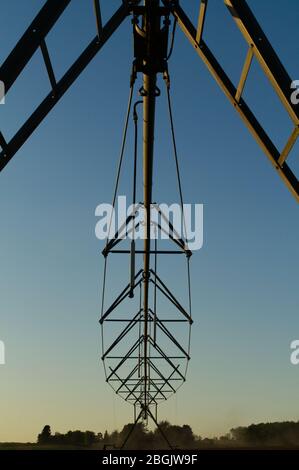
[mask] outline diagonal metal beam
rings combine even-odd
[[[156,315],[156,320],[157,324],[160,329],[173,343],[181,352],[185,355],[186,359],[190,360],[190,356],[189,355],[179,343],[169,330],[157,316]],[[153,314],[155,313],[150,309],[150,313]]]
[[[131,330],[138,322],[142,311],[141,309],[132,319],[121,332],[118,336],[112,343],[105,352],[102,357],[102,360],[106,359],[105,358],[116,346]]]
[[[163,393],[162,388],[163,388],[165,384],[164,384],[159,388],[156,384],[152,379],[149,379],[150,385],[151,383],[156,391],[156,395],[153,398],[157,397],[160,393],[166,401],[167,398],[166,395]],[[169,392],[172,393],[172,390]],[[150,406],[150,403],[149,404]]]
[[[143,337],[140,337],[123,357],[122,359],[117,365],[114,369],[111,369],[111,374],[107,377],[106,381],[108,382],[110,378],[114,375],[115,375],[116,371],[125,363],[128,358],[136,349],[142,342],[143,341]]]
[[[208,0],[201,0],[200,6],[198,19],[198,23],[196,35],[196,40],[198,44],[200,44],[202,37],[205,19]]]
[[[254,53],[264,72],[270,81],[285,107],[294,123],[294,124],[299,125],[299,112],[298,107],[292,103],[290,99],[291,93],[291,79],[276,53],[252,12],[245,0],[224,0],[225,3],[248,44],[252,46]]]
[[[162,391],[164,387],[167,383],[165,381],[160,387],[160,388],[157,387],[158,392],[154,395],[153,399],[154,398],[155,400],[159,393],[163,395]],[[170,379],[171,381],[172,376],[176,373],[178,368],[179,368],[179,365],[178,365],[175,370],[173,370],[167,379],[167,381],[168,383]],[[165,391],[164,392],[164,393],[168,393],[168,392]],[[171,393],[173,392],[171,391],[169,391]],[[176,393],[175,390],[174,393]]]
[[[299,133],[299,126],[296,126],[293,130],[291,135],[288,140],[282,152],[279,157],[278,161],[279,165],[283,165],[288,156],[297,140]]]
[[[163,382],[163,383],[167,383],[167,384],[172,390],[175,394],[175,389],[173,388],[171,384],[168,380],[162,373],[155,365],[150,359],[149,362],[149,363],[151,367],[157,374]]]
[[[104,324],[103,323],[110,313],[121,303],[122,303],[125,298],[129,296],[130,290],[130,284],[127,284],[126,286],[106,311],[101,317],[99,321],[100,324]],[[134,289],[139,285],[141,284],[142,280],[142,278],[135,284]],[[142,270],[141,270],[136,274],[134,279],[136,280],[139,275],[141,274]]]
[[[248,75],[252,61],[254,55],[252,46],[249,46],[248,50],[244,64],[239,82],[236,93],[235,98],[237,102],[239,102],[242,95],[243,91]]]
[[[54,93],[55,93],[56,84],[57,84],[55,76],[49,53],[45,39],[42,39],[40,44],[40,48],[42,53],[46,68],[51,86]]]
[[[173,14],[177,20],[180,27],[192,45],[199,56],[207,67],[209,71],[225,94],[244,122],[262,149],[269,159],[275,169],[295,198],[299,203],[299,183],[297,177],[286,163],[281,166],[278,162],[280,153],[242,97],[238,103],[235,98],[237,90],[211,51],[203,40],[199,46],[196,40],[196,29],[182,8],[177,4],[170,3],[169,0],[163,0],[164,3],[170,5]],[[286,93],[285,86],[283,91]]]
[[[102,17],[101,12],[100,1],[98,0],[93,0],[94,6],[95,15],[96,19],[96,24],[98,33],[98,37],[100,37],[102,32],[103,27],[102,24]]]
[[[59,1],[47,0],[45,4],[25,32],[5,61],[0,68],[0,80],[4,81],[6,94],[10,88],[40,46],[41,40],[45,38],[66,8],[70,4],[71,0],[61,0]]]
[[[131,379],[131,381],[135,380],[137,379],[131,378],[135,373],[138,369],[138,364],[136,364],[130,372],[123,380],[121,379],[122,384],[119,387],[116,391],[116,393],[119,393],[124,385]],[[110,381],[111,382],[113,379],[110,380]]]
[[[151,337],[149,337],[149,341],[155,350],[164,357],[164,358],[173,369],[176,369],[177,372],[183,381],[187,380],[186,379],[181,373],[178,369],[178,366],[175,366],[174,364],[160,347],[157,343],[154,343]]]
[[[57,83],[55,89],[55,93],[51,91],[15,135],[7,144],[5,149],[0,154],[0,171],[3,169],[15,154],[26,141],[51,110],[75,81],[120,25],[129,13],[130,9],[127,3],[123,3],[112,17],[103,28],[100,38],[96,36],[64,75]],[[9,76],[9,69],[5,62],[0,70],[0,79],[9,83],[15,77],[16,73],[12,76]],[[28,62],[31,56],[28,54],[26,57]],[[23,69],[19,67],[20,71]]]
[[[141,377],[138,381],[133,387],[132,389],[128,389],[131,391],[129,391],[127,396],[125,397],[125,401],[128,401],[131,395],[133,394],[135,398],[135,393],[134,393],[137,388],[143,383],[143,377]]]
[[[117,378],[117,380],[121,382],[128,390],[129,393],[131,391],[129,387],[124,382],[124,380],[120,378],[116,372],[110,367],[109,368]],[[141,404],[142,404],[138,397],[133,393],[134,399]],[[115,393],[119,393],[118,391]]]
[[[154,282],[151,278],[150,280],[165,296],[169,299],[184,316],[188,319],[190,324],[194,323],[191,317],[182,306],[176,298],[161,279],[156,272],[151,269],[150,268],[151,275],[152,273],[155,277],[155,281]]]

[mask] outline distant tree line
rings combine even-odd
[[[247,427],[238,427],[231,430],[231,439],[242,445],[252,446],[254,447],[258,446],[275,447],[279,446],[282,447],[299,447],[299,422],[279,422],[267,423],[253,424]]]
[[[285,422],[253,424],[247,427],[240,427],[234,428],[227,434],[223,436],[215,438],[204,438],[195,435],[189,425],[172,425],[166,421],[158,423],[174,447],[185,449],[221,448],[225,447],[236,448],[244,447],[257,448],[273,447],[288,448],[299,448],[299,422]],[[50,426],[46,425],[38,436],[37,443],[42,446],[66,446],[85,447],[102,449],[105,448],[119,448],[122,444],[130,431],[133,424],[126,424],[121,431],[97,433],[90,431],[69,431],[64,434],[58,433],[52,434]],[[126,446],[127,449],[163,449],[167,448],[166,444],[158,428],[152,431],[147,429],[143,422],[141,422],[136,425]]]

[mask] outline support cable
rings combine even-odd
[[[175,35],[176,31],[177,22],[177,18],[174,19],[173,27],[171,35],[171,43],[170,48],[166,59],[167,63],[172,54],[174,46]]]
[[[137,168],[138,146],[138,121],[137,106],[143,103],[143,100],[138,100],[134,105],[133,111],[134,129],[134,159],[133,182],[133,186],[132,205],[133,209],[132,220],[132,235],[130,255],[131,260],[130,267],[131,272],[130,275],[130,292],[129,297],[132,298],[134,297],[135,277],[135,224],[136,208],[136,204]]]
[[[175,134],[173,115],[170,91],[170,78],[167,69],[164,75],[164,80],[166,85],[167,97],[168,110],[170,122],[172,139],[173,147],[173,152],[175,163],[177,179],[180,200],[181,210],[183,217],[183,221],[184,237],[187,245],[187,233],[185,216],[184,209],[184,203],[180,172],[178,155]],[[189,314],[192,318],[191,289],[190,261],[191,252],[188,249],[187,256],[187,274],[188,296]],[[189,329],[188,345],[187,350],[190,356],[191,340],[191,326]],[[189,359],[186,364],[185,375],[186,377],[189,361]]]
[[[179,193],[180,199],[181,211],[183,216],[184,234],[185,240],[187,240],[187,234],[185,217],[184,212],[183,196],[181,180],[180,173],[179,165],[177,148],[175,134],[173,117],[171,100],[170,91],[170,82],[168,72],[168,70],[164,76],[166,86],[167,96],[168,110],[170,122],[172,139],[173,148],[173,152],[175,163],[177,179]]]
[[[128,126],[131,109],[136,74],[134,70],[134,65],[131,79],[129,97],[126,116],[125,121],[121,146],[118,165],[117,169],[117,173],[114,190],[112,204],[114,210],[118,188],[120,176],[123,160],[126,141],[127,135]],[[113,213],[111,213],[109,224],[107,240],[106,245],[107,246],[110,234]]]
[[[130,87],[129,96],[122,139],[120,152],[117,170],[117,173],[114,190],[112,204],[114,210],[118,188],[120,176],[123,160],[128,128],[129,118],[131,112],[131,108],[134,89],[136,78],[136,72],[133,64],[131,77],[130,82]],[[103,275],[102,301],[101,306],[101,320],[104,314],[105,294],[106,288],[107,266],[107,258],[108,252],[106,252],[105,257]],[[110,234],[113,215],[113,210],[110,217],[107,237],[106,244],[106,249],[108,244]],[[102,351],[104,351],[104,325],[105,324],[101,323],[101,335]],[[106,366],[104,360],[104,369],[106,380],[107,378],[107,373]]]

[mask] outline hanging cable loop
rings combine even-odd
[[[131,108],[135,83],[137,74],[136,75],[136,70],[135,63],[133,63],[131,76],[130,81],[130,88],[129,97],[126,115],[123,133],[119,158],[116,177],[114,190],[112,202],[112,208],[115,209],[115,204],[118,188],[121,171],[123,160],[125,147],[126,143],[129,119],[130,114],[131,112]],[[109,222],[108,233],[106,243],[106,249],[108,244],[110,235],[112,220],[113,216],[113,212],[112,210],[111,215]]]
[[[135,132],[134,139],[134,165],[133,186],[133,198],[132,196],[133,202],[132,200],[133,206],[133,212],[134,210],[133,218],[135,218],[135,214],[136,194],[136,188],[137,168],[138,144],[138,118],[137,107],[138,105],[143,103],[143,100],[138,100],[134,105],[133,112],[133,116]]]
[[[175,18],[173,25],[173,27],[171,35],[171,43],[170,47],[166,60],[167,61],[169,60],[173,52],[175,36],[177,23],[177,18]]]
[[[166,85],[167,99],[169,117],[170,121],[173,149],[176,171],[178,187],[180,200],[181,211],[183,218],[183,226],[184,236],[186,244],[187,249],[186,250],[186,254],[189,258],[192,253],[188,250],[187,241],[188,234],[187,233],[185,216],[184,209],[183,194],[181,180],[177,148],[175,134],[173,115],[172,110],[172,106],[170,92],[170,77],[167,69],[164,73],[164,80]]]
[[[177,178],[181,209],[181,212],[183,216],[183,220],[185,237],[187,243],[187,233],[185,216],[184,209],[183,195],[180,172],[178,155],[175,134],[173,115],[170,91],[170,78],[167,66],[163,76],[166,87],[167,97],[168,110],[170,122],[172,139],[173,149]],[[187,267],[187,278],[188,300],[189,314],[192,319],[192,308],[191,285],[190,260],[192,253],[189,249],[186,249]],[[189,356],[191,345],[191,327],[189,330],[188,346],[187,350]],[[186,364],[185,375],[186,376],[188,367],[189,359]]]
[[[133,189],[132,202],[133,206],[132,219],[132,236],[130,254],[131,261],[130,266],[130,289],[129,298],[134,298],[135,278],[135,227],[136,205],[136,192],[137,166],[138,144],[138,121],[137,106],[143,103],[143,100],[138,100],[134,105],[133,112],[134,128],[135,132],[134,141],[134,159],[133,182]]]
[[[137,101],[133,98],[136,70],[133,64],[128,105],[124,126],[113,197],[113,210],[115,207],[124,159],[129,121],[132,115],[134,129],[133,142],[133,172],[132,205],[133,209],[120,229],[118,229],[104,250],[105,258],[101,312],[102,357],[106,380],[115,392],[134,405],[136,423],[142,415],[146,419],[149,415],[155,420],[151,411],[161,400],[165,400],[185,382],[190,355],[191,320],[191,293],[189,263],[191,252],[179,233],[179,243],[181,251],[186,253],[187,273],[187,294],[189,303],[186,309],[177,298],[175,292],[166,285],[157,272],[160,268],[160,254],[173,253],[175,251],[159,249],[158,228],[162,232],[162,227],[150,221],[154,226],[155,243],[150,253],[154,254],[153,268],[136,270],[139,255],[146,252],[135,245],[137,230],[145,221],[137,221],[138,208],[144,208],[144,201],[137,204],[138,191],[139,149],[139,130],[140,120],[138,105],[143,103],[146,92],[142,86],[139,91],[141,96]],[[119,294],[106,306],[111,295],[108,285],[108,256],[109,252],[129,254],[130,259],[130,276]],[[181,211],[186,229],[182,189],[170,94],[170,79],[166,63],[164,77],[167,90],[167,97],[176,172],[179,190]],[[132,236],[130,250],[127,246],[116,251],[113,247],[121,241],[124,228],[126,229],[126,235]],[[184,340],[177,335],[176,322],[187,322],[185,329],[186,336]],[[127,307],[125,303],[128,298],[134,299],[131,304],[134,311],[132,315],[128,312],[123,315]],[[149,303],[144,308],[144,293],[146,284],[150,289]],[[167,302],[170,307],[169,314],[159,309],[161,303]],[[124,323],[115,337],[115,322]],[[153,87],[151,93],[157,96],[161,93],[159,87]],[[169,353],[164,349],[170,341],[174,349]],[[166,217],[173,236],[177,232]],[[113,223],[110,217],[108,237]],[[151,202],[150,208],[158,206],[158,204]],[[145,357],[145,346],[147,345],[147,353]],[[136,407],[140,410],[138,417]],[[133,222],[129,230],[127,226]],[[177,241],[171,236],[172,241]],[[159,364],[155,359],[160,359]],[[143,327],[147,324],[147,330]]]

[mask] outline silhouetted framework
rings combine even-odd
[[[126,233],[135,233],[139,226],[135,221],[137,210],[143,209],[145,216],[144,222],[145,236],[142,247],[137,249],[133,238],[129,249],[121,248],[122,237],[121,229],[108,240],[103,252],[105,259],[101,320],[104,364],[107,381],[120,396],[134,405],[134,424],[140,419],[152,418],[157,425],[157,405],[168,398],[185,381],[187,366],[190,356],[191,301],[189,261],[191,254],[186,239],[177,235],[176,230],[154,201],[152,194],[155,120],[155,104],[160,91],[157,87],[157,75],[162,73],[166,86],[181,204],[183,204],[169,92],[170,84],[168,61],[173,45],[173,40],[169,49],[169,33],[171,21],[179,25],[191,44],[267,156],[281,178],[299,202],[299,187],[297,178],[287,164],[287,158],[299,134],[299,111],[291,101],[291,80],[254,16],[244,0],[223,0],[248,44],[248,50],[237,87],[229,78],[203,39],[208,0],[200,0],[197,27],[194,26],[177,0],[124,0],[109,20],[103,25],[100,0],[93,0],[95,19],[95,37],[61,78],[57,80],[47,45],[47,36],[72,0],[48,0],[1,67],[0,78],[4,83],[7,93],[38,49],[41,51],[50,86],[49,93],[12,138],[8,142],[0,130],[0,171],[3,169],[122,23],[129,16],[132,22],[134,42],[134,56],[130,86],[130,96],[124,136],[126,135],[137,76],[142,75],[143,84],[139,91],[139,99],[135,102],[133,114],[135,129],[133,210],[122,228]],[[257,60],[293,122],[294,130],[282,150],[278,150],[245,101],[242,96],[253,58]],[[184,254],[187,261],[187,287],[189,299],[189,308],[185,308],[158,273],[158,256]],[[130,280],[107,308],[104,304],[107,262],[111,254],[128,255],[130,267]],[[136,204],[137,130],[137,107],[139,103],[143,108],[143,201]],[[162,250],[158,247],[157,240],[152,240],[152,226],[157,231],[164,231],[161,223],[153,224],[152,212],[157,210],[169,230],[171,243],[175,244],[175,249]],[[159,293],[177,313],[169,316],[157,310],[157,297]],[[133,298],[138,299],[138,306],[133,314],[125,308],[126,315],[118,314],[124,303]],[[109,345],[105,346],[105,327],[110,324],[121,325],[112,341],[111,336],[107,334]],[[178,330],[185,325],[187,327],[189,342],[184,346],[178,338]],[[138,255],[142,256],[142,267],[135,273]],[[164,348],[163,337],[171,347]],[[121,163],[124,150],[125,138],[121,152]],[[116,186],[113,204],[117,193]],[[117,177],[119,181],[120,165]]]
[[[290,101],[292,81],[252,13],[245,0],[225,0],[225,3],[241,31],[249,46],[239,84],[235,87],[202,38],[203,34],[205,16],[208,0],[201,0],[197,27],[194,26],[177,1],[173,0],[163,0],[164,7],[175,16],[181,28],[188,38],[196,51],[241,117],[279,174],[298,202],[299,198],[299,186],[297,177],[286,163],[287,158],[299,134],[299,115],[298,108]],[[52,90],[11,140],[7,142],[0,129],[0,145],[2,149],[0,156],[0,171],[2,170],[81,73],[128,15],[142,14],[141,0],[124,0],[119,8],[106,24],[102,25],[100,4],[99,0],[94,0],[96,16],[97,34],[87,47],[59,81],[56,81],[46,43],[46,36],[72,0],[61,0],[57,2],[48,0],[22,37],[16,46],[0,68],[0,79],[4,82],[7,93],[37,49],[41,49]],[[282,150],[278,150],[271,139],[260,124],[242,97],[242,93],[253,56],[257,59],[282,102],[294,124],[294,130]]]
[[[130,13],[130,5],[136,2],[124,2],[107,23],[103,27],[98,21],[99,32],[58,82],[55,78],[55,73],[52,67],[46,43],[46,36],[66,8],[71,2],[71,0],[60,0],[58,1],[48,0],[3,64],[0,69],[0,78],[5,84],[6,94],[21,73],[38,48],[40,48],[45,62],[45,66],[48,73],[51,87],[50,92],[9,142],[6,141],[0,129],[0,145],[2,148],[0,155],[0,172],[30,136],[64,94],[79,76],[123,21]]]
[[[297,178],[286,163],[287,158],[299,134],[299,109],[290,101],[292,90],[291,85],[292,81],[247,4],[245,0],[225,0],[225,3],[241,31],[248,44],[248,51],[237,89],[233,84],[202,38],[206,5],[208,0],[202,0],[197,30],[179,4],[170,0],[163,0],[164,4],[170,7],[182,30],[192,44],[196,51],[243,120],[263,150],[278,173],[297,200],[299,202],[299,186]],[[279,151],[258,121],[242,97],[243,91],[253,56],[257,59],[293,122],[294,129],[283,150]]]

